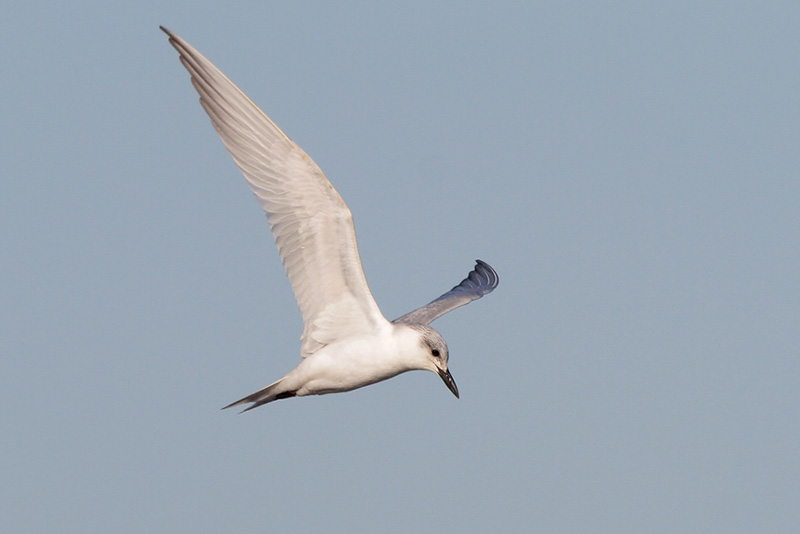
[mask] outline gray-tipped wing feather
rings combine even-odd
[[[191,80],[212,123],[266,214],[305,324],[301,345],[301,356],[305,358],[334,340],[372,330],[385,321],[369,290],[360,261],[351,214],[344,201],[313,160],[216,67],[201,54],[178,36],[161,27],[169,36],[169,41],[179,53],[181,62],[191,75]]]
[[[436,319],[456,308],[467,304],[491,292],[498,285],[499,279],[497,272],[488,264],[480,260],[476,260],[476,266],[462,282],[446,293],[426,305],[403,316],[394,320],[393,323],[404,323],[429,324]]]

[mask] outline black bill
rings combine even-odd
[[[459,394],[457,386],[452,376],[448,370],[438,369],[438,373],[450,391],[459,399]]]

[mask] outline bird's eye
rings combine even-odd
[[[437,349],[432,349],[432,355],[436,357],[439,357],[440,355],[440,351]]]

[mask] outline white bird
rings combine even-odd
[[[478,260],[474,270],[458,285],[432,302],[391,322],[384,317],[371,294],[362,269],[350,210],[315,162],[215,66],[180,37],[161,27],[180,56],[180,60],[191,75],[191,81],[200,96],[200,102],[228,151],[243,174],[265,212],[304,321],[304,329],[301,339],[301,363],[282,378],[262,389],[224,408],[250,403],[246,411],[278,399],[349,391],[387,379],[409,370],[427,370],[437,373],[455,396],[460,395],[448,367],[448,348],[442,336],[428,325],[435,319],[492,291],[498,284],[498,275],[487,263]]]

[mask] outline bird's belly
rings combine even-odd
[[[306,358],[296,370],[303,372],[304,384],[298,391],[298,395],[310,395],[349,391],[390,378],[407,370],[400,364],[391,351],[379,351],[359,350],[363,347],[343,347],[329,346]]]

